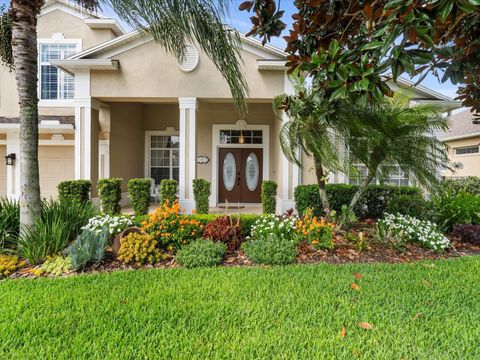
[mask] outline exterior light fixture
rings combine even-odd
[[[6,165],[9,166],[13,166],[14,164],[15,158],[16,160],[16,155],[15,153],[11,153],[6,156],[5,157],[6,161]]]
[[[241,130],[239,140],[239,144],[244,144],[245,140],[243,134],[243,133]]]

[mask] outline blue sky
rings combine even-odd
[[[245,33],[249,31],[250,27],[250,22],[249,18],[252,14],[238,11],[238,5],[245,0],[233,0],[230,11],[230,16],[224,20],[226,23],[232,26],[241,32]],[[428,75],[421,84],[447,96],[455,97],[455,93],[458,88],[449,82],[441,84],[434,76]],[[291,0],[281,1],[281,7],[285,12],[283,21],[287,23],[287,27],[284,33],[287,33],[292,21],[291,16],[295,10]],[[103,8],[101,12],[106,16],[117,18],[128,31],[130,29],[120,20],[110,8]],[[285,44],[283,38],[274,38],[271,44],[280,48],[284,50]],[[0,0],[0,4],[8,4],[9,0]]]

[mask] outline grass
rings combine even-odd
[[[441,261],[394,265],[298,265],[285,267],[149,270],[85,275],[59,279],[11,280],[0,282],[0,359],[89,359],[194,358],[200,359],[225,358],[245,359],[258,358],[316,358],[415,359],[480,358],[480,287],[479,282],[480,258],[473,257]],[[374,324],[374,330],[364,330],[358,326],[359,321]],[[360,292],[350,288],[354,280],[360,285]],[[346,337],[339,336],[342,327],[346,328]],[[362,279],[355,280],[353,273],[361,273]]]

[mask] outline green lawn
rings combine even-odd
[[[77,276],[63,279],[11,280],[0,282],[0,359],[72,359],[209,358],[330,358],[433,359],[480,358],[480,256],[453,260],[396,265],[303,265],[274,268],[238,268],[153,270]],[[350,286],[357,272],[361,274],[360,291],[355,291]],[[359,321],[374,324],[374,330],[363,330],[358,325]],[[348,334],[343,339],[339,333],[344,325]]]

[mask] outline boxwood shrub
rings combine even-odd
[[[276,182],[270,180],[266,180],[262,182],[261,192],[261,196],[263,213],[268,214],[274,214],[276,209],[276,200],[277,188],[278,186]]]
[[[208,214],[209,206],[209,199],[211,192],[211,184],[207,180],[201,179],[193,179],[193,190],[196,207],[196,212],[199,214]]]
[[[150,202],[150,192],[151,180],[147,178],[135,178],[128,181],[128,195],[133,209],[136,216],[147,214]]]
[[[103,213],[110,215],[115,215],[120,214],[121,208],[119,203],[121,199],[121,185],[124,179],[118,178],[108,178],[104,179],[100,179],[98,182],[98,190],[100,199],[101,209]]]
[[[168,201],[168,202],[171,206],[177,199],[178,188],[178,184],[176,180],[170,179],[163,179],[160,183],[160,198],[161,204],[163,204]]]
[[[57,185],[57,189],[59,194],[59,201],[64,202],[68,201],[83,204],[90,200],[91,181],[87,180],[72,180],[62,182]]]
[[[364,195],[359,202],[355,210],[356,215],[361,218],[381,218],[387,210],[389,204],[393,198],[402,195],[407,195],[421,198],[422,196],[420,189],[416,187],[406,186],[380,185],[370,185]],[[319,216],[323,215],[323,209],[318,192],[318,185],[314,184],[310,185],[300,185],[295,188],[294,195],[297,210],[299,214],[303,214],[307,208],[312,207],[314,210],[314,215]],[[358,188],[358,185],[340,184],[327,184],[326,188],[330,203],[331,208],[337,211],[341,211],[342,205],[348,205]]]

